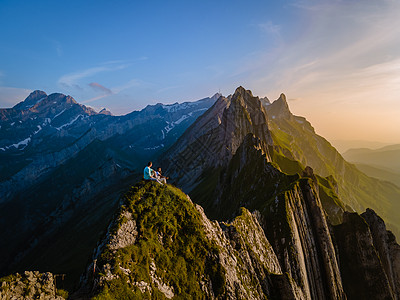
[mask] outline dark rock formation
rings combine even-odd
[[[369,226],[363,217],[355,213],[346,213],[343,219],[343,223],[334,227],[334,231],[337,244],[344,289],[349,299],[398,299],[393,292],[379,254],[375,247],[374,240]],[[383,241],[378,236],[378,232],[375,232],[377,237],[377,244],[378,248]],[[369,212],[366,214],[371,217]],[[374,231],[378,230],[375,227]]]

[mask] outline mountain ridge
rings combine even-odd
[[[331,228],[328,224],[316,191],[314,179],[298,177],[296,184],[285,187],[286,191],[260,211],[241,208],[230,221],[210,221],[200,206],[193,203],[189,197],[176,188],[169,185],[164,186],[150,182],[138,182],[125,196],[120,209],[109,226],[107,232],[99,242],[83,277],[80,288],[70,299],[77,299],[85,296],[105,298],[133,298],[159,297],[168,298],[193,296],[214,299],[226,298],[231,299],[358,299],[359,295],[394,299],[399,295],[395,285],[400,272],[400,265],[394,260],[400,253],[400,247],[386,229],[384,223],[371,209],[362,214],[350,213],[343,224],[354,228],[352,235],[362,243],[367,243],[369,247],[356,249],[341,238],[347,235],[347,227],[340,225]],[[353,259],[372,254],[373,258],[370,262],[360,261],[350,267],[356,272],[370,275],[362,278],[358,285],[353,286],[354,277],[341,277],[350,262],[344,259]],[[386,251],[387,260],[381,263],[377,254]],[[169,266],[176,261],[180,261],[173,269]],[[360,228],[354,225],[359,221],[363,224]],[[209,261],[213,267],[207,268]],[[338,237],[334,239],[333,230]],[[346,251],[346,256],[339,262]],[[207,252],[202,251],[211,246]],[[180,272],[186,276],[180,277]],[[371,273],[371,266],[375,271]]]
[[[66,267],[54,254],[65,245],[62,236],[72,236],[79,223],[85,233],[74,237],[77,244],[80,238],[88,240],[83,249],[68,249],[64,257],[75,258],[76,263],[69,272],[75,279],[84,266],[82,262],[92,249],[101,230],[106,230],[111,211],[118,207],[119,195],[131,182],[139,179],[143,162],[160,155],[159,161],[169,177],[191,194],[191,199],[202,206],[204,224],[210,224],[208,238],[216,242],[222,238],[231,242],[220,242],[226,248],[239,243],[243,249],[249,247],[236,239],[237,234],[231,225],[240,214],[246,220],[252,213],[264,232],[259,231],[259,238],[268,240],[278,260],[283,276],[267,275],[276,267],[261,267],[253,250],[244,255],[250,256],[249,269],[264,270],[260,273],[247,273],[247,278],[257,278],[260,286],[254,294],[249,294],[244,285],[238,290],[235,284],[239,275],[229,278],[230,267],[221,263],[223,252],[216,249],[205,268],[214,265],[216,269],[208,270],[204,286],[201,290],[211,297],[218,295],[235,296],[234,291],[257,299],[266,295],[286,295],[289,299],[342,298],[353,291],[341,274],[340,251],[347,258],[373,254],[388,248],[389,258],[383,267],[374,259],[374,266],[387,280],[381,279],[384,295],[391,297],[396,293],[393,286],[396,279],[389,270],[397,268],[395,238],[380,225],[373,235],[373,222],[352,236],[369,245],[367,249],[354,249],[341,237],[339,251],[333,234],[336,229],[339,235],[358,223],[346,213],[353,203],[342,197],[341,180],[344,162],[325,139],[316,135],[310,123],[304,118],[291,115],[284,93],[273,103],[257,97],[242,87],[238,87],[233,95],[226,97],[218,95],[214,99],[208,98],[195,104],[167,105],[158,104],[122,117],[94,115],[57,131],[68,136],[72,155],[60,155],[59,160],[51,152],[35,157],[35,163],[45,168],[51,157],[54,168],[27,184],[23,193],[18,194],[19,200],[0,203],[0,211],[7,212],[12,219],[14,210],[24,208],[23,212],[32,219],[23,224],[18,222],[12,227],[31,226],[36,231],[32,238],[31,248],[25,253],[13,243],[9,246],[22,259],[13,266],[24,269],[24,265],[35,260],[37,267],[48,263],[61,269]],[[129,287],[137,296],[150,292],[161,293],[165,296],[181,292],[180,284],[170,285],[171,277],[166,281],[159,269],[159,262],[154,266],[149,259],[145,268],[151,271],[144,281],[131,281],[139,284]],[[102,264],[103,272],[111,280],[127,275],[129,264],[120,266]],[[124,282],[107,286],[109,280],[102,275],[98,278],[109,289],[127,288]],[[53,206],[38,216],[32,208],[51,202]],[[60,195],[46,193],[46,181],[59,189]],[[63,182],[73,170],[77,171],[73,181]],[[158,223],[172,230],[169,218]],[[151,205],[151,200],[139,199],[138,205]],[[361,263],[355,266],[355,271],[364,272],[365,265]],[[28,155],[33,148],[27,147],[19,152]],[[110,251],[108,261],[119,261]],[[317,161],[324,162],[320,169],[313,167]],[[163,191],[156,189],[151,194],[162,196]],[[92,119],[91,129],[81,132]],[[174,192],[187,199],[186,195],[171,187]],[[134,216],[125,216],[128,221],[136,220]],[[327,164],[326,159],[332,159],[336,164]],[[377,181],[381,190],[388,187]],[[24,202],[25,196],[30,199],[29,206]],[[34,223],[46,216],[44,223]],[[250,238],[248,229],[243,241]],[[163,163],[163,155],[171,161]],[[82,213],[88,209],[92,216]],[[169,208],[159,204],[167,212]],[[201,215],[202,207],[196,209]],[[217,223],[207,218],[218,219]],[[305,140],[299,143],[299,136]],[[16,174],[23,175],[19,169]]]

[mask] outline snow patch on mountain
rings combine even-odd
[[[164,144],[160,144],[160,145],[152,147],[146,148],[143,149],[145,150],[155,150],[161,148],[165,147],[164,146]]]
[[[33,133],[33,135],[35,135],[42,130],[42,128],[39,124],[38,126],[37,124],[38,130]]]
[[[11,146],[7,146],[4,148],[8,149],[12,147],[15,147],[17,150],[22,145],[24,146],[21,150],[25,149],[28,144],[31,140],[31,137],[29,137],[15,144],[9,145]]]
[[[66,111],[66,108],[64,108],[60,113],[56,114],[53,118],[53,120],[59,116]]]
[[[188,118],[193,114],[191,112],[190,114],[181,116],[181,118],[174,122],[176,125],[180,124],[181,122]]]
[[[190,108],[197,105],[197,103],[194,103],[187,102],[180,104],[176,103],[168,105],[162,105],[163,109],[167,110],[169,112],[175,112],[181,110]]]
[[[193,113],[206,110],[209,108],[201,108],[203,109],[198,109],[191,112],[187,114],[183,115],[177,120],[173,122],[170,122],[166,121],[168,124],[164,129],[166,132],[167,133],[172,130],[175,126],[176,125],[178,125],[185,120],[193,116]]]
[[[54,127],[58,130],[60,130],[71,125],[76,122],[79,118],[82,118],[83,120],[84,116],[80,114],[77,116],[69,122],[59,127]]]
[[[24,150],[27,146],[31,140],[32,137],[37,134],[43,129],[42,126],[38,125],[37,126],[37,130],[32,133],[29,137],[17,143],[11,144],[13,145],[5,146],[4,148],[0,148],[1,150],[5,151],[13,147],[20,150]],[[20,149],[19,148],[22,144],[24,147]],[[43,126],[47,125],[46,124],[46,122],[45,122]]]

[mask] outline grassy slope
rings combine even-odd
[[[127,210],[132,213],[138,227],[139,237],[135,244],[115,251],[108,249],[102,253],[98,264],[110,263],[117,272],[119,279],[108,281],[101,288],[95,299],[163,299],[164,295],[158,291],[156,286],[152,286],[153,293],[150,298],[149,292],[142,294],[137,286],[133,286],[127,282],[152,282],[149,276],[150,263],[153,259],[157,267],[156,275],[173,287],[176,299],[200,299],[204,298],[199,279],[205,276],[211,278],[216,296],[224,292],[224,271],[213,260],[218,250],[206,237],[203,230],[199,213],[183,192],[172,186],[163,186],[150,182],[136,184],[125,196],[125,202],[120,212]],[[125,221],[121,214],[119,221],[111,233],[116,233],[118,229]],[[128,276],[120,270],[119,266],[132,270]]]
[[[338,196],[347,205],[360,212],[369,207],[377,211],[378,214],[384,218],[388,227],[398,234],[400,234],[400,188],[390,183],[382,181],[369,177],[357,169],[354,165],[347,163],[333,147],[323,138],[317,135],[312,127],[304,118],[295,117],[291,120],[280,118],[276,118],[269,124],[273,134],[274,143],[282,148],[285,155],[313,168],[315,173],[325,177],[331,175],[338,184]]]

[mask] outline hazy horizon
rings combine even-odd
[[[40,89],[48,93],[59,92],[71,95],[80,103],[98,108],[106,107],[116,114],[125,114],[157,102],[168,103],[198,100],[220,91],[224,95],[232,94],[239,84],[252,91],[254,95],[276,100],[281,92],[286,94],[292,113],[308,118],[318,133],[329,140],[362,140],[386,143],[400,143],[400,50],[400,3],[396,1],[306,1],[296,0],[270,4],[262,1],[247,3],[241,1],[189,3],[185,2],[166,3],[162,2],[142,3],[121,2],[114,6],[104,1],[82,3],[75,1],[64,3],[42,1],[23,4],[4,0],[0,6],[2,42],[0,49],[0,107],[11,107],[26,97],[31,90]]]

